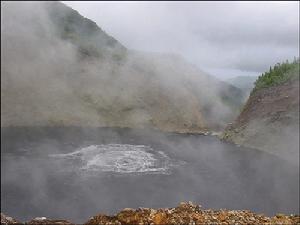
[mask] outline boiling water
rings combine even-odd
[[[96,175],[103,172],[120,173],[120,174],[127,173],[146,173],[169,174],[172,167],[181,162],[172,161],[163,151],[156,151],[149,146],[141,145],[117,144],[109,144],[105,145],[93,145],[81,148],[73,152],[64,154],[53,154],[49,156],[62,161],[71,166],[70,168],[67,167],[63,169],[67,169],[83,173],[87,175]]]
[[[199,135],[170,134],[153,131],[124,129],[66,128],[7,128],[1,130],[1,211],[22,221],[37,217],[59,218],[68,219],[77,223],[82,223],[98,213],[112,214],[123,208],[152,207],[174,207],[182,201],[191,201],[206,208],[250,209],[256,212],[272,215],[276,213],[297,213],[299,209],[299,167],[276,157],[256,150],[238,147],[221,141],[215,137]]]

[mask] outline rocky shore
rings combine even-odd
[[[222,225],[235,224],[256,224],[273,225],[284,224],[289,225],[296,224],[294,225],[300,224],[300,215],[290,215],[278,214],[273,217],[268,217],[262,214],[257,214],[247,210],[230,210],[222,209],[218,210],[204,209],[199,205],[195,205],[190,202],[188,203],[180,203],[180,205],[174,208],[166,208],[158,209],[142,208],[134,209],[126,208],[115,215],[111,216],[103,214],[99,214],[89,219],[84,225],[147,225],[187,224],[189,225],[206,224],[218,224]],[[54,220],[43,217],[38,217],[28,222],[19,222],[12,218],[1,213],[1,224],[6,225],[16,224],[29,225],[44,225],[48,224],[59,225],[76,225],[68,220]]]

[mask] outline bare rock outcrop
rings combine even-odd
[[[158,209],[144,208],[140,208],[136,209],[126,208],[114,215],[99,214],[89,219],[84,225],[172,225],[197,225],[216,224],[225,225],[234,224],[249,225],[253,224],[276,225],[280,224],[291,225],[300,225],[300,215],[290,215],[278,214],[273,217],[268,217],[263,214],[257,214],[247,210],[230,210],[222,209],[218,210],[204,209],[199,205],[195,205],[190,202],[187,203],[183,202],[174,208],[162,208]],[[75,224],[66,220],[51,220],[44,217],[38,217],[28,222],[23,223],[19,223],[11,217],[8,217],[1,213],[1,224],[9,225],[12,224],[35,225],[71,225]]]
[[[224,224],[222,225],[231,224],[264,224],[268,225],[275,224],[300,224],[300,217],[292,215],[288,216],[287,215],[279,214],[271,218],[261,214],[256,214],[247,210],[209,210],[202,209],[200,205],[195,205],[190,202],[188,203],[181,203],[178,207],[174,208],[152,209],[147,208],[131,209],[125,209],[113,216],[108,216],[101,214],[91,218],[85,225],[127,225],[131,224],[158,225],[177,224],[175,225],[184,224]]]
[[[223,134],[223,139],[230,142],[240,145],[261,150],[278,156],[297,163],[299,158],[299,80],[295,80],[286,83],[258,90],[251,94],[239,117],[233,123],[228,126]]]
[[[2,213],[1,214],[1,225],[7,225],[18,224],[22,224],[13,218],[6,215]]]

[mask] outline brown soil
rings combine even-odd
[[[259,90],[252,94],[243,109],[243,110],[235,122],[233,127],[237,127],[242,126],[249,122],[251,120],[255,118],[274,117],[278,117],[288,111],[299,111],[299,81],[296,82],[289,82],[282,85],[266,88]]]
[[[248,100],[239,116],[233,123],[228,125],[223,134],[222,138],[227,141],[240,145],[265,151],[296,163],[298,163],[299,153],[299,80],[295,80],[280,85],[258,90],[251,94]]]

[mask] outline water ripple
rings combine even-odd
[[[66,154],[53,154],[49,156],[68,161],[72,164],[74,170],[74,166],[81,171],[90,172],[102,172],[125,173],[148,173],[169,174],[171,167],[181,163],[176,163],[162,151],[156,151],[149,146],[141,145],[117,144],[109,144],[105,145],[91,145]]]

